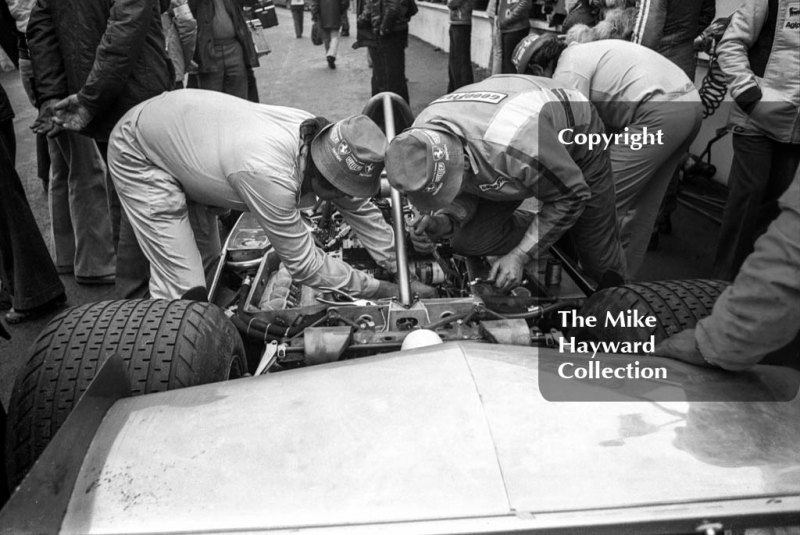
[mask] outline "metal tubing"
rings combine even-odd
[[[399,289],[399,303],[406,307],[411,306],[411,293],[406,250],[401,193],[392,187],[391,192],[392,213],[396,247],[397,267],[397,273]],[[386,93],[383,98],[384,118],[387,142],[391,142],[395,135],[394,112],[390,95]]]

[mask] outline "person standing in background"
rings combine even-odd
[[[95,139],[102,155],[106,152],[108,136],[116,123],[126,111],[141,101],[172,88],[174,81],[171,64],[166,54],[160,18],[160,4],[154,0],[57,0],[38,0],[31,13],[27,29],[27,37],[34,69],[39,116],[33,126],[34,133],[45,133],[51,138],[66,130],[80,133]],[[112,228],[117,239],[116,293],[121,299],[146,296],[149,267],[114,193],[111,200]]]
[[[501,53],[502,62],[501,73],[506,74],[516,73],[516,69],[512,62],[513,53],[517,45],[530,31],[529,15],[533,0],[498,0],[496,23],[500,33]]]
[[[15,169],[16,139],[13,122],[14,113],[4,89],[0,84],[0,193],[0,270],[0,280],[3,292],[11,295],[11,308],[4,317],[9,324],[16,324],[35,319],[62,308],[66,301],[65,292],[28,202],[21,180]],[[13,34],[5,33],[13,38]],[[4,50],[0,48],[0,56]]]
[[[48,160],[51,164],[52,180],[48,180],[48,204],[51,222],[50,229],[50,241],[57,272],[61,274],[74,274],[76,283],[86,285],[115,284],[116,260],[106,184],[106,168],[95,142],[91,139],[73,132],[64,132],[50,140],[44,135],[48,148]],[[33,72],[25,32],[35,1],[14,1],[12,14],[20,31],[20,49],[27,58],[27,65],[20,65],[23,85],[31,102],[35,107]]]
[[[197,23],[193,16],[186,0],[162,0],[162,26],[166,43],[166,49],[175,71],[175,89],[183,88],[185,75],[192,67],[196,68],[196,64],[192,65],[197,39]]]
[[[303,32],[304,20],[305,0],[291,0],[290,5],[290,9],[292,14],[296,38],[302,38]]]
[[[447,5],[450,11],[450,27],[449,31],[450,43],[448,71],[449,77],[448,92],[473,83],[474,79],[471,61],[471,38],[472,22],[473,0],[448,0]]]
[[[348,15],[350,4],[350,0],[345,0],[342,4],[341,22],[340,35],[342,37],[349,37],[350,33],[350,25]]]
[[[410,18],[417,12],[417,7],[413,0],[366,0],[363,10],[358,19],[359,28],[372,28],[376,42],[375,46],[369,48],[373,71],[373,96],[376,92],[389,91],[399,94],[410,105],[408,86],[405,74],[405,50],[408,45],[408,28]]]
[[[719,65],[725,75],[730,93],[734,101],[729,120],[733,135],[733,159],[728,181],[729,193],[724,212],[714,266],[715,276],[724,280],[734,280],[745,259],[752,251],[756,240],[780,212],[778,200],[791,182],[800,161],[800,24],[800,11],[796,0],[751,0],[743,3],[733,14],[729,25],[717,48]]]
[[[714,19],[716,12],[716,0],[697,0],[690,2],[679,0],[642,0],[639,5],[634,31],[631,41],[656,51],[680,67],[691,81],[695,81],[696,60],[693,42]]]
[[[311,7],[312,20],[317,23],[321,33],[327,62],[330,69],[336,69],[335,61],[338,49],[338,34],[344,9],[344,0],[312,0]]]
[[[197,40],[194,59],[198,66],[198,88],[222,92],[248,100],[248,70],[259,65],[256,51],[241,8],[234,0],[189,0],[189,7],[197,22]]]

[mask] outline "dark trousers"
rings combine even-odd
[[[517,71],[512,62],[512,58],[514,50],[519,42],[530,33],[529,28],[513,31],[506,33],[502,33],[502,69],[501,74],[516,74]]]
[[[451,92],[463,86],[474,83],[474,78],[471,61],[471,25],[455,25],[451,24],[449,32],[450,40],[450,45],[448,69],[449,77],[448,92]]]
[[[122,207],[110,176],[107,176],[107,187],[114,240],[116,247],[117,261],[115,279],[115,294],[118,299],[136,299],[149,297],[150,264],[139,245],[129,220]],[[108,143],[98,141],[97,145],[104,160],[107,164]]]
[[[377,37],[376,47],[369,47],[373,68],[373,79],[372,88],[373,96],[379,92],[388,91],[398,94],[408,103],[410,104],[408,88],[405,75],[405,50],[408,40],[408,30],[404,30]]]
[[[349,8],[343,10],[341,14],[340,35],[349,35],[350,25],[348,15]]]
[[[25,311],[47,303],[64,293],[64,287],[59,278],[49,252],[30,207],[20,178],[15,168],[16,143],[13,120],[0,121],[0,277],[3,283],[3,288],[13,295],[12,306],[18,311]]]
[[[776,218],[780,211],[778,200],[791,182],[800,162],[800,145],[780,143],[765,136],[754,136],[733,134],[733,144],[734,154],[728,181],[729,193],[723,216],[714,265],[714,277],[733,281],[747,256],[753,252],[756,239],[764,233],[771,222]]]
[[[303,33],[304,17],[304,5],[291,5],[290,8],[292,15],[294,24],[294,28],[296,37],[302,37]]]

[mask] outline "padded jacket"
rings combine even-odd
[[[715,0],[641,0],[631,41],[657,51],[675,63],[694,81],[696,63],[693,44],[694,40],[714,19],[716,11]]]
[[[189,6],[197,22],[197,38],[194,59],[198,66],[198,71],[202,73],[215,72],[216,70],[214,38],[213,32],[214,0],[189,0]],[[225,0],[226,9],[234,25],[237,40],[244,48],[245,64],[251,68],[259,67],[259,63],[257,55],[249,29],[245,21],[242,8],[236,0]]]
[[[717,49],[719,64],[725,75],[730,92],[736,104],[732,109],[729,122],[734,132],[747,135],[764,135],[782,143],[800,143],[800,36],[800,4],[795,0],[752,0],[743,3],[734,13],[730,23]]]
[[[399,31],[408,30],[410,0],[365,0],[363,10],[359,18],[359,24],[363,24],[364,20],[369,23],[376,35],[381,34],[387,34]]]
[[[36,97],[39,104],[50,99],[61,99],[76,93],[80,102],[93,114],[93,118],[81,133],[102,141],[107,139],[116,122],[131,108],[140,102],[173,88],[173,69],[165,50],[165,43],[161,27],[160,6],[158,0],[39,0],[31,13],[27,29],[27,37],[34,67]]]
[[[341,16],[346,10],[348,6],[340,0],[311,0],[310,9],[312,16],[312,20],[316,21],[321,28],[334,30],[341,27]]]

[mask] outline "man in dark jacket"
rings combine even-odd
[[[198,88],[222,92],[248,100],[248,72],[259,65],[255,48],[240,5],[234,0],[189,0],[189,6],[198,24],[195,60],[198,66]]]
[[[363,11],[359,17],[357,25],[361,28],[367,28],[371,27],[376,37],[376,46],[369,48],[373,69],[373,95],[379,92],[390,91],[399,94],[406,102],[410,102],[407,83],[405,75],[405,51],[408,41],[408,25],[410,17],[416,12],[416,4],[411,0],[366,0]]]
[[[657,51],[684,70],[690,80],[694,81],[695,75],[696,63],[693,42],[714,19],[716,6],[715,0],[697,0],[690,2],[682,0],[641,0],[632,41]]]
[[[158,0],[38,0],[31,14],[27,29],[27,36],[34,69],[36,95],[40,112],[33,128],[35,133],[47,133],[51,138],[65,128],[95,138],[105,158],[108,137],[116,122],[136,104],[172,88],[174,79],[172,65],[166,53]],[[112,225],[118,238],[116,283],[118,296],[126,298],[146,295],[149,268],[127,219],[121,211],[116,194],[112,194]]]
[[[107,140],[113,125],[133,106],[172,87],[171,65],[166,54],[160,19],[160,9],[158,0],[58,0],[39,0],[31,15],[27,31],[35,73],[37,94],[41,107],[38,123],[54,136],[61,127],[83,133],[102,142]],[[57,110],[58,118],[54,123],[51,119]]]

